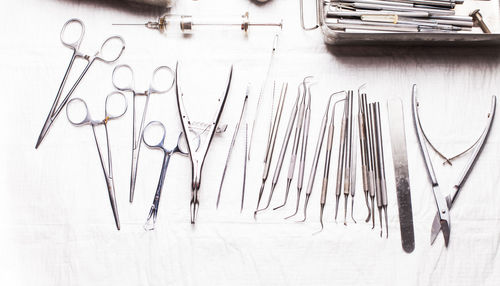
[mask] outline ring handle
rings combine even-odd
[[[166,131],[165,127],[161,122],[157,121],[150,121],[146,126],[143,131],[142,138],[144,143],[150,148],[163,148],[163,146],[165,138]],[[146,135],[147,130],[148,130],[154,127],[155,126],[159,126],[161,129],[161,135],[159,141],[155,141],[155,139],[150,137]]]
[[[80,20],[75,18],[73,18],[69,20],[64,24],[60,33],[60,39],[63,45],[70,48],[74,50],[78,50],[82,41],[83,37],[85,33],[85,27],[84,23]],[[73,42],[68,41],[68,39],[66,39],[66,29],[71,25],[75,25],[80,26],[80,34],[77,40]]]
[[[121,91],[133,91],[135,84],[135,80],[134,73],[132,69],[129,65],[125,64],[121,64],[123,65],[118,65],[113,69],[112,76],[112,83],[115,88]],[[126,81],[128,81],[128,83],[123,82],[122,84],[120,81],[120,74],[126,72],[127,72],[127,76],[131,79]]]
[[[110,63],[114,62],[120,58],[125,48],[125,43],[124,39],[120,36],[115,35],[108,38],[103,42],[99,51],[96,55],[96,59],[98,59],[106,63]],[[121,47],[117,48],[116,47],[113,49],[113,42],[117,42],[120,43]],[[110,51],[106,52],[107,49],[112,49],[114,50]]]
[[[124,94],[118,91],[115,91],[107,95],[105,102],[105,112],[106,120],[109,120],[118,118],[124,115],[126,112],[128,108],[128,104],[126,98]],[[120,102],[111,104],[119,104],[117,109],[112,107],[109,102],[113,102],[117,101],[113,98],[120,98]]]
[[[153,71],[149,90],[151,94],[152,93],[164,93],[169,91],[173,86],[175,82],[175,73],[170,67],[166,66],[159,66]]]
[[[90,115],[88,109],[86,102],[83,99],[79,98],[74,98],[69,101],[68,102],[66,108],[66,114],[69,122],[73,125],[77,126],[81,126],[89,124],[91,121]],[[81,107],[83,107],[84,115],[85,116],[77,115],[71,111],[77,104]]]

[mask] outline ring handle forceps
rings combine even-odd
[[[68,102],[71,96],[89,69],[96,60],[107,63],[113,63],[121,56],[125,48],[125,43],[122,37],[118,36],[112,36],[106,39],[101,46],[100,50],[93,55],[89,55],[82,53],[79,49],[85,33],[85,27],[83,22],[78,19],[70,19],[64,24],[60,34],[60,39],[63,45],[73,50],[73,53],[63,78],[56,96],[39,136],[35,148],[37,149],[45,137],[53,123],[64,107]],[[86,60],[87,64],[71,88],[63,99],[61,100],[62,93],[67,80],[72,68],[74,62],[76,58],[81,58]],[[66,30],[70,25],[76,25],[80,27],[80,34],[77,40],[73,42],[67,41]],[[116,55],[106,55],[105,50],[107,50],[114,40],[121,43],[121,48]]]
[[[231,66],[225,90],[222,96],[218,99],[219,105],[211,124],[202,132],[207,134],[207,135],[202,142],[201,134],[197,134],[189,127],[192,123],[188,116],[183,99],[184,95],[179,87],[178,66],[177,62],[175,71],[176,79],[176,94],[177,102],[180,118],[187,143],[192,165],[192,183],[191,187],[192,191],[192,198],[190,204],[191,224],[194,224],[196,219],[199,202],[198,198],[201,181],[201,177],[203,164],[212,140],[217,128],[229,92],[233,70],[233,66]],[[196,141],[198,144],[194,145]]]
[[[146,230],[153,230],[155,227],[157,216],[160,199],[163,186],[165,180],[166,172],[168,168],[170,159],[172,155],[178,153],[181,155],[186,156],[190,154],[184,150],[180,144],[182,138],[184,137],[182,132],[179,134],[176,145],[172,148],[166,148],[164,143],[165,139],[166,132],[165,127],[161,122],[157,121],[150,121],[144,129],[144,133],[145,132],[154,126],[158,126],[162,129],[162,134],[161,138],[159,142],[153,142],[145,137],[143,134],[142,138],[143,142],[151,149],[158,149],[162,150],[164,154],[162,166],[158,183],[153,202],[150,209],[144,228]]]
[[[427,148],[425,140],[420,122],[418,111],[418,106],[416,85],[413,85],[412,94],[412,105],[414,124],[417,136],[421,151],[426,167],[427,173],[431,182],[435,201],[438,209],[440,229],[442,230],[445,243],[446,248],[449,242],[450,230],[450,219],[449,208],[445,198],[440,191],[439,184],[436,177],[430,157]]]
[[[167,66],[159,66],[153,71],[149,87],[146,91],[140,92],[135,89],[135,80],[133,69],[128,65],[119,65],[114,68],[112,75],[112,82],[115,88],[121,91],[133,93],[133,115],[132,130],[133,134],[132,151],[132,159],[130,183],[130,191],[129,200],[132,204],[134,196],[140,148],[143,134],[145,121],[150,98],[151,94],[159,94],[168,92],[173,86],[175,79],[175,75],[171,68]],[[142,113],[142,117],[138,128],[137,130],[136,109],[136,98],[140,96],[145,96],[145,101]],[[119,76],[124,73],[129,73],[126,78],[130,79],[127,83],[121,81]],[[171,80],[168,78],[161,78],[162,71],[170,74]],[[160,85],[167,83],[165,87]]]
[[[90,125],[92,128],[93,134],[95,141],[106,183],[111,206],[113,213],[117,229],[120,230],[120,224],[116,200],[113,174],[112,161],[107,123],[111,120],[116,119],[124,115],[127,109],[127,102],[124,95],[120,92],[113,92],[106,97],[105,104],[105,118],[102,120],[93,120],[90,115],[86,102],[82,99],[78,98],[71,99],[68,103],[68,107],[66,109],[66,114],[68,119],[72,125],[79,126]],[[95,126],[104,125],[106,137],[107,158],[108,160],[107,168],[104,160],[104,156],[95,131]],[[111,97],[121,96],[123,103],[123,107],[119,110],[111,113],[111,108],[109,104]],[[81,120],[74,117],[76,113],[71,112],[72,108],[70,107],[80,103],[85,112],[85,117]]]

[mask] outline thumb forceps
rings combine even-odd
[[[195,132],[190,126],[194,123],[189,118],[183,100],[184,95],[179,87],[178,66],[177,62],[175,71],[176,79],[176,96],[179,113],[191,160],[192,166],[192,183],[191,187],[192,191],[192,198],[190,204],[191,224],[195,223],[197,212],[199,205],[198,194],[200,187],[202,170],[203,164],[212,140],[216,131],[220,118],[222,114],[227,97],[229,93],[233,70],[233,66],[231,66],[225,90],[222,96],[218,99],[219,105],[211,124],[209,125],[200,133]],[[206,135],[203,141],[201,137],[204,133]]]
[[[101,46],[100,50],[93,55],[88,55],[84,54],[79,50],[85,31],[85,27],[82,21],[78,19],[70,19],[64,24],[60,34],[60,39],[63,45],[73,50],[73,53],[63,78],[56,96],[39,136],[35,148],[37,149],[47,134],[54,121],[67,103],[74,91],[89,69],[96,60],[108,63],[113,63],[121,56],[125,48],[125,43],[122,37],[118,36],[112,36],[105,40]],[[59,102],[65,85],[73,64],[76,58],[82,58],[86,60],[87,64],[69,91],[59,104]],[[72,42],[68,39],[69,37],[66,32],[67,27],[75,25],[80,27],[80,35],[76,41]],[[112,47],[114,41],[120,42],[121,46],[118,52],[114,51],[109,51]]]
[[[153,138],[148,139],[148,137],[143,135],[142,137],[143,141],[149,148],[154,149],[158,149],[162,150],[164,154],[162,166],[158,183],[153,202],[148,215],[144,228],[146,230],[153,230],[155,226],[158,210],[162,189],[165,179],[167,169],[169,164],[170,158],[173,154],[178,153],[181,155],[186,156],[190,153],[187,152],[187,146],[180,146],[181,140],[184,137],[182,131],[179,135],[175,147],[167,149],[164,144],[166,132],[164,125],[158,121],[152,121],[148,123],[144,129],[144,133],[151,129],[155,126],[160,126],[162,134],[159,141],[155,141]]]
[[[72,125],[79,126],[90,125],[92,128],[93,134],[100,160],[106,182],[109,197],[117,229],[120,230],[120,224],[116,202],[114,181],[113,177],[112,162],[107,123],[111,120],[116,119],[124,115],[127,109],[127,102],[124,95],[120,92],[113,92],[106,97],[105,104],[105,118],[102,120],[93,120],[90,115],[86,102],[80,98],[75,98],[70,100],[66,109],[66,114],[68,119]],[[104,125],[106,137],[107,161],[108,161],[107,168],[104,160],[104,156],[95,131],[95,126]],[[110,101],[116,102],[115,98],[120,98],[122,102],[118,108],[112,108],[110,105]],[[84,116],[82,120],[77,110],[72,112],[73,108],[77,108],[77,105],[81,105],[79,109],[84,111]]]
[[[129,200],[132,204],[134,196],[140,148],[142,141],[145,120],[150,97],[153,94],[159,94],[168,92],[173,86],[175,79],[175,75],[171,68],[167,66],[158,66],[153,72],[149,87],[146,91],[141,92],[135,89],[134,73],[132,69],[129,65],[119,65],[114,68],[112,75],[112,81],[115,88],[121,91],[131,92],[133,96],[133,116],[132,129],[133,133],[132,152],[132,158]],[[141,121],[138,129],[137,130],[136,109],[136,98],[139,96],[145,96],[145,103],[143,108]]]

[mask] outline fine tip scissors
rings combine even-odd
[[[448,204],[444,196],[442,195],[433,167],[428,151],[423,133],[418,113],[417,87],[413,84],[412,93],[412,102],[413,116],[416,133],[420,147],[421,151],[426,167],[427,173],[431,182],[434,196],[438,210],[440,230],[443,232],[443,236],[445,241],[445,246],[447,247],[449,242],[450,232],[450,217]]]
[[[132,93],[133,97],[132,105],[133,109],[133,115],[132,130],[133,134],[132,151],[132,157],[130,187],[129,202],[132,203],[134,196],[140,148],[141,145],[148,105],[149,105],[150,95],[155,94],[160,94],[168,92],[173,86],[175,79],[175,75],[172,69],[167,66],[159,66],[153,71],[148,89],[145,91],[139,91],[135,89],[134,71],[129,65],[119,65],[114,68],[112,75],[112,81],[115,88],[121,91]],[[142,113],[140,124],[137,126],[136,100],[138,96],[145,96],[145,101]]]
[[[162,150],[164,154],[162,166],[158,183],[153,202],[150,209],[144,228],[146,230],[153,230],[155,227],[159,205],[162,189],[165,179],[167,169],[169,164],[170,158],[173,154],[178,153],[181,155],[186,156],[190,153],[187,152],[187,146],[181,146],[181,141],[184,137],[182,132],[179,134],[176,145],[172,148],[166,148],[165,145],[166,131],[165,127],[161,122],[157,121],[150,121],[144,129],[144,133],[156,126],[160,127],[162,134],[159,141],[156,141],[153,139],[143,135],[142,139],[146,146],[152,149],[157,149]]]
[[[127,102],[124,95],[120,92],[112,92],[106,97],[105,104],[105,117],[101,120],[93,120],[90,115],[86,102],[80,98],[75,98],[70,100],[66,109],[66,114],[69,121],[72,125],[79,126],[89,125],[91,126],[102,168],[106,182],[109,198],[117,229],[120,230],[120,224],[116,200],[112,165],[112,161],[107,123],[111,120],[116,119],[124,115],[127,110]],[[107,160],[107,168],[105,162],[103,152],[96,135],[95,126],[103,125],[105,130],[106,138]],[[113,108],[109,105],[111,101],[116,102],[115,97],[118,97],[122,102],[118,108]],[[80,105],[80,110],[83,110],[85,115],[82,120],[77,112],[70,110],[76,110],[77,105]]]
[[[191,160],[192,166],[192,182],[191,186],[192,194],[192,198],[190,204],[191,224],[194,224],[196,219],[199,205],[198,193],[200,188],[202,169],[204,161],[215,133],[216,133],[218,124],[223,111],[226,100],[229,93],[233,70],[233,66],[231,66],[225,90],[222,95],[218,100],[219,105],[213,118],[210,124],[200,132],[196,132],[192,127],[191,129],[192,122],[189,118],[183,99],[184,95],[181,90],[179,85],[178,68],[178,64],[177,62],[175,71],[176,85],[176,95],[179,114],[183,129],[186,139]],[[204,140],[200,137],[205,133]]]
[[[63,45],[73,50],[73,53],[63,78],[56,96],[39,136],[35,148],[37,149],[45,137],[53,123],[68,101],[76,88],[94,62],[96,60],[107,63],[113,63],[121,56],[125,48],[125,43],[122,37],[118,36],[112,36],[106,39],[101,46],[100,50],[93,55],[89,55],[82,53],[79,49],[85,33],[85,27],[82,21],[78,19],[70,19],[64,24],[60,34],[60,39]],[[65,85],[74,62],[76,58],[81,58],[87,61],[87,64],[65,97],[59,102]],[[66,36],[66,29],[72,25],[76,25],[80,27],[80,34],[77,40],[73,42],[67,39],[70,36]],[[108,51],[115,40],[121,44],[121,48],[116,51]]]

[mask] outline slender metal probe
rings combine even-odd
[[[366,111],[364,107],[366,103],[366,93],[360,94],[358,88],[358,114],[359,136],[361,164],[362,174],[363,188],[365,199],[366,204],[368,211],[368,215],[364,222],[369,222],[371,215],[371,211],[369,203],[369,192],[370,188],[369,181],[369,156],[367,136],[366,117]]]
[[[370,162],[369,163],[370,169],[369,176],[371,188],[370,189],[371,207],[372,229],[376,228],[375,227],[375,199],[377,192],[378,186],[376,182],[376,161],[374,133],[374,123],[372,111],[371,106],[367,104],[367,116],[368,138],[369,142],[368,146]]]
[[[273,45],[265,77],[260,90],[259,97],[257,103],[253,121],[252,126],[249,144],[248,149],[248,160],[250,160],[251,148],[254,136],[254,132],[258,117],[259,110],[262,100],[272,67],[273,61],[277,47],[278,41],[279,36],[276,34],[273,39]]]
[[[357,135],[356,128],[353,128],[353,139],[352,141],[354,145],[352,149],[351,171],[350,194],[351,192],[351,218],[355,224],[356,223],[357,223],[354,217],[353,210],[354,212],[354,202],[356,186],[356,181],[357,153],[357,149],[355,145],[357,140]],[[353,114],[352,118],[355,120],[355,116]],[[353,125],[354,127],[354,122]]]
[[[224,181],[229,161],[234,147],[242,119],[246,109],[249,93],[250,87],[248,84],[246,91],[245,97],[244,100],[239,119],[235,128],[230,145],[227,156],[219,189],[217,198],[216,207],[217,208],[218,208],[220,200],[222,188]]]
[[[344,219],[344,225],[347,225],[347,207],[349,194],[351,190],[351,180],[352,150],[352,145],[353,140],[352,136],[353,130],[353,92],[352,90],[348,92],[348,113],[347,122],[346,147],[345,163],[344,178],[345,176],[344,183],[344,196],[345,200]]]
[[[246,185],[247,167],[248,159],[248,124],[249,123],[245,122],[245,140],[244,167],[244,171],[243,182],[242,191],[241,202],[240,213],[243,211],[244,201]]]
[[[337,169],[336,192],[336,198],[335,217],[335,221],[337,221],[338,208],[339,204],[341,190],[343,178],[344,171],[345,143],[346,139],[348,108],[347,102],[344,107],[343,115],[341,125],[340,138],[339,151]],[[346,102],[348,99],[346,96]]]
[[[282,87],[276,112],[274,122],[273,120],[273,125],[271,129],[266,152],[266,156],[264,162],[264,169],[262,177],[262,182],[261,187],[259,193],[256,209],[254,212],[254,219],[256,219],[257,210],[258,210],[264,189],[265,185],[269,172],[273,153],[278,131],[279,126],[283,109],[284,103],[286,97],[288,84],[284,83]]]
[[[277,164],[274,173],[271,188],[269,195],[268,201],[265,207],[256,211],[256,213],[260,212],[267,209],[270,205],[271,200],[278,181],[286,152],[291,135],[292,131],[297,115],[298,103],[301,95],[300,88],[301,85],[299,85],[297,97],[290,116],[285,134],[280,151]]]
[[[301,221],[303,222],[306,220],[307,208],[310,196],[312,192],[313,187],[320,155],[325,133],[326,131],[326,126],[328,117],[328,113],[331,101],[334,96],[341,93],[345,94],[345,91],[339,91],[341,92],[336,92],[330,95],[326,108],[325,113],[322,120],[318,140],[316,144],[315,152],[309,178],[308,184],[306,188],[306,195],[304,205],[304,219]]]

